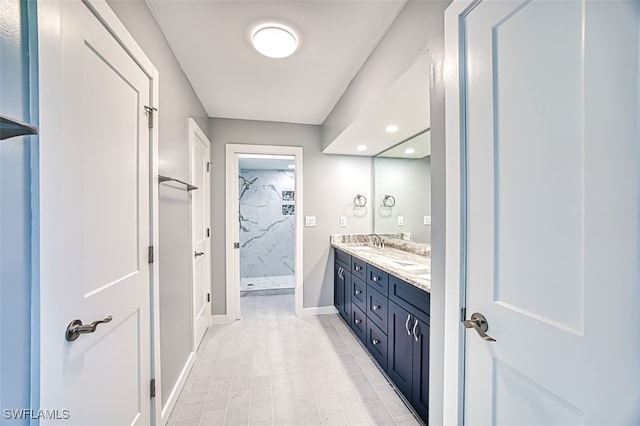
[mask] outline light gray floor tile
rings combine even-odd
[[[280,426],[305,425],[390,425],[395,424],[420,425],[363,347],[347,326],[338,315],[299,318],[294,315],[294,294],[242,297],[241,304],[243,319],[230,324],[210,326],[198,350],[198,358],[169,418],[169,426],[227,425],[232,426],[261,425]]]

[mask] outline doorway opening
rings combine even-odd
[[[291,155],[257,154],[239,154],[238,196],[238,214],[240,262],[240,297],[279,294],[293,294],[295,289],[295,157]]]
[[[300,315],[303,307],[302,264],[303,255],[302,240],[302,187],[302,147],[226,144],[226,203],[227,281],[226,285],[227,299],[227,317],[231,320],[241,318],[241,298],[274,294],[291,295],[291,305],[296,315]]]

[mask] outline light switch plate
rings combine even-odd
[[[343,216],[340,219],[340,226],[342,227],[346,227],[347,225],[347,217]]]
[[[403,226],[404,224],[404,217],[399,215],[397,220],[398,226]]]
[[[431,225],[431,216],[429,216],[425,215],[424,218],[424,223],[422,224],[427,225]]]
[[[306,216],[305,219],[305,226],[308,227],[315,227],[316,225],[316,217],[314,216]]]

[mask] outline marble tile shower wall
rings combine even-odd
[[[247,278],[294,275],[294,251],[295,213],[294,206],[295,196],[294,171],[241,169],[239,181],[240,207],[240,267],[241,278]]]

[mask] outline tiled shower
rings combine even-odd
[[[239,188],[240,263],[241,295],[249,295],[283,293],[292,293],[295,286],[294,256],[295,252],[295,175],[293,170],[243,168],[242,159],[240,165]]]

